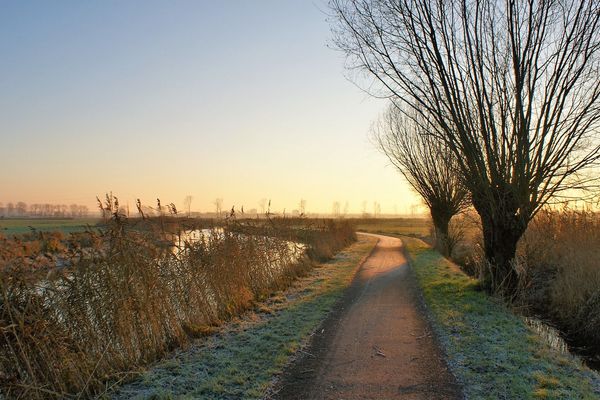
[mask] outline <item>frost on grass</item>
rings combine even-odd
[[[277,375],[281,372],[290,359],[306,342],[308,337],[321,323],[350,282],[354,271],[362,258],[368,254],[375,244],[375,239],[362,237],[359,242],[342,252],[333,260],[314,269],[309,276],[303,278],[286,291],[277,293],[265,302],[256,305],[254,312],[248,313],[225,327],[217,334],[200,340],[184,351],[179,351],[170,358],[161,362],[132,382],[122,387],[111,395],[116,399],[159,399],[182,398],[222,399],[233,398],[258,399],[263,397]],[[267,307],[270,312],[260,312]]]
[[[475,399],[597,399],[600,395],[600,376],[585,367],[577,358],[560,353],[531,331],[521,318],[513,314],[503,306],[476,289],[476,282],[455,269],[450,263],[418,239],[403,238],[411,259],[411,263],[423,292],[437,334],[448,356],[450,368],[464,388],[465,396]]]

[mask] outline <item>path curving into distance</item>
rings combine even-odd
[[[301,353],[302,357],[288,367],[282,377],[274,398],[283,399],[457,399],[462,398],[460,388],[447,368],[443,355],[432,334],[431,329],[425,317],[417,283],[404,256],[400,239],[372,234],[379,239],[373,251],[360,268],[342,300],[314,335],[308,348]]]

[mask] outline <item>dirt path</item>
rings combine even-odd
[[[377,235],[379,241],[373,252],[359,270],[342,301],[314,336],[310,345],[301,358],[289,367],[282,377],[278,393],[273,397],[281,399],[461,399],[460,390],[451,374],[447,371],[446,364],[425,320],[418,294],[418,287],[402,252],[402,243],[399,239]]]

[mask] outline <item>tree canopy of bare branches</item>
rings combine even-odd
[[[436,134],[456,157],[460,170],[482,222],[486,257],[493,266],[485,277],[485,283],[492,289],[515,287],[517,278],[513,263],[517,243],[534,214],[549,201],[567,189],[582,188],[589,184],[586,173],[599,159],[598,137],[600,112],[599,58],[600,6],[599,1],[549,0],[330,0],[335,44],[348,56],[349,67],[365,72],[377,82],[368,89],[375,95],[389,97],[436,123]]]
[[[451,250],[448,246],[448,228],[451,218],[469,206],[468,193],[460,177],[456,160],[453,154],[446,151],[443,143],[430,133],[435,130],[429,121],[424,120],[417,115],[410,118],[403,115],[402,110],[393,105],[381,117],[372,130],[373,139],[377,147],[399,171],[416,192],[420,195],[430,211],[435,230],[436,242],[438,248],[446,255],[450,255]]]

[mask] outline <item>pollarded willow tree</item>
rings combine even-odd
[[[587,186],[586,171],[597,165],[599,154],[598,140],[600,109],[599,61],[600,5],[599,1],[542,0],[331,0],[334,40],[338,47],[347,54],[350,67],[365,71],[380,84],[374,95],[388,96],[435,122],[436,134],[456,157],[460,171],[482,223],[485,255],[490,264],[484,283],[492,290],[512,291],[516,288],[518,277],[513,262],[518,241],[536,212],[550,200],[566,190]]]
[[[392,104],[375,125],[372,130],[374,143],[378,148],[400,172],[415,191],[420,195],[430,211],[435,231],[436,245],[445,255],[450,255],[452,244],[449,238],[449,223],[452,217],[468,207],[468,193],[460,177],[457,162],[453,154],[446,151],[445,145],[431,133],[435,131],[430,121],[423,119],[417,114],[412,113],[410,117],[405,115],[403,110]]]

